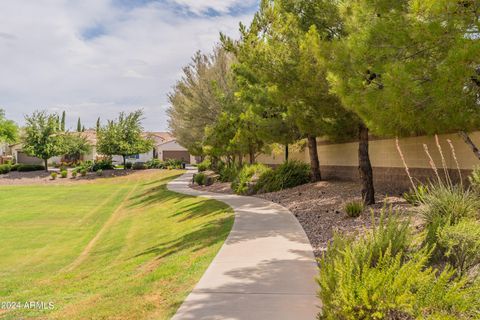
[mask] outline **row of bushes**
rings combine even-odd
[[[273,192],[289,188],[308,183],[311,179],[309,165],[298,161],[289,161],[273,169],[270,168],[262,164],[257,164],[245,166],[238,172],[232,183],[232,189],[238,194],[252,194]]]
[[[298,161],[290,161],[280,165],[274,169],[262,164],[245,165],[241,167],[234,165],[229,165],[219,162],[216,169],[218,175],[218,179],[222,182],[232,182],[231,187],[236,194],[249,195],[259,193],[265,193],[278,191],[307,183],[311,180],[310,169],[309,165]],[[196,166],[200,173],[213,169],[210,161],[206,160]],[[197,174],[198,184],[205,184],[203,180],[205,175]]]
[[[165,161],[162,161],[158,159],[154,159],[147,161],[145,164],[145,168],[148,169],[182,169],[183,165],[182,161],[179,160],[169,159]]]
[[[479,220],[480,204],[479,194],[460,185],[438,183],[420,188],[410,194],[417,205],[425,223],[424,230],[417,234],[413,233],[408,221],[389,211],[382,216],[380,223],[369,233],[359,239],[351,236],[335,236],[328,249],[320,260],[320,273],[317,280],[320,287],[319,297],[322,302],[322,311],[318,319],[478,319],[480,314],[480,281],[479,277],[480,251],[480,224]]]
[[[42,165],[19,164],[9,165],[11,164],[9,164],[2,164],[4,165],[0,165],[0,174],[6,174],[12,171],[27,172],[45,170],[45,167]]]

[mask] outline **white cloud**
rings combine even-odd
[[[241,3],[236,0],[215,0],[211,1],[175,0],[180,5],[187,7],[194,15],[180,14],[173,8],[159,2],[153,2],[140,6],[127,8],[113,5],[111,0],[85,0],[81,1],[53,0],[19,1],[4,1],[0,13],[0,58],[2,69],[0,80],[0,106],[6,110],[8,116],[23,124],[23,115],[38,109],[57,111],[66,110],[69,125],[74,128],[79,115],[87,126],[94,126],[97,117],[104,119],[115,117],[119,111],[143,108],[146,113],[145,126],[152,130],[167,130],[165,110],[167,104],[166,95],[179,77],[181,68],[196,50],[209,51],[218,40],[219,31],[232,35],[237,35],[238,21],[250,21],[252,13],[236,16],[230,13]],[[215,10],[218,14],[212,17],[202,13],[209,9]]]

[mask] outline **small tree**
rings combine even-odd
[[[92,148],[85,137],[80,134],[75,133],[72,133],[64,135],[63,145],[64,155],[71,159],[79,160],[81,156],[90,152]]]
[[[79,132],[82,132],[82,128],[80,116],[77,121],[77,130],[75,131]]]
[[[18,128],[16,124],[12,121],[5,118],[5,114],[3,110],[1,108],[0,110],[0,142],[12,142],[16,140],[18,135]]]
[[[64,138],[58,127],[58,116],[55,114],[48,114],[44,111],[36,111],[30,116],[25,116],[26,124],[23,137],[24,151],[29,155],[42,159],[44,161],[45,169],[48,172],[48,159],[63,154],[64,150]]]
[[[108,156],[119,155],[123,157],[124,169],[126,164],[126,157],[147,152],[153,148],[153,140],[149,137],[144,138],[141,122],[143,114],[143,110],[138,110],[127,115],[123,112],[121,112],[117,120],[111,120],[104,126],[99,129],[97,136],[98,141],[97,143],[98,151],[103,154]]]
[[[65,132],[65,128],[66,114],[64,110],[62,113],[62,114],[60,126],[60,130],[63,132]]]

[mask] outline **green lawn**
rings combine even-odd
[[[94,182],[69,185],[57,185],[5,186],[0,188],[0,302],[20,301],[54,302],[54,310],[18,309],[14,311],[0,310],[0,319],[169,319],[202,275],[228,235],[233,222],[233,212],[225,205],[216,201],[180,195],[166,190],[166,183],[182,172],[174,171],[146,171],[119,178],[101,179]]]

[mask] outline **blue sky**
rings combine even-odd
[[[166,95],[181,75],[181,70],[196,50],[210,51],[216,42],[220,31],[234,37],[238,35],[238,23],[250,21],[258,5],[258,0],[84,0],[80,1],[60,0],[12,0],[2,2],[0,13],[0,59],[2,63],[2,75],[0,79],[0,108],[5,109],[7,116],[22,125],[24,115],[34,111],[46,109],[51,112],[67,111],[67,126],[75,127],[78,116],[87,127],[93,127],[98,116],[105,120],[114,118],[119,111],[127,111],[143,108],[146,116],[144,123],[147,130],[167,130],[167,122],[165,111],[168,105]]]

